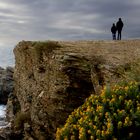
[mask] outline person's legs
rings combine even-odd
[[[121,39],[121,30],[120,32],[120,41]]]
[[[116,34],[113,34],[113,40],[116,40]]]
[[[115,36],[114,35],[116,34],[112,33],[112,37],[114,41],[115,40]]]
[[[112,32],[112,38],[114,41],[114,34]]]
[[[114,34],[114,40],[116,40],[116,34]]]
[[[121,40],[121,31],[118,31],[118,35],[117,40]]]
[[[118,33],[117,40],[119,40],[119,35],[120,37],[119,33],[120,34],[118,30]]]

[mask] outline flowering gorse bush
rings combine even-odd
[[[59,140],[113,140],[128,140],[132,139],[132,140],[136,139],[140,129],[140,93],[138,84],[135,82],[130,82],[132,83],[115,86],[111,88],[104,87],[104,88],[101,93],[101,95],[91,95],[85,102],[82,106],[72,112],[72,113],[66,121],[66,123],[63,128],[58,128],[56,134],[56,139]]]

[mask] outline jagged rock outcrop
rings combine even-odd
[[[5,68],[6,69],[0,67],[0,103],[1,107],[0,110],[1,108],[0,121],[0,138],[1,140],[4,139],[9,140],[9,136],[11,132],[10,129],[10,123],[8,123],[6,117],[5,113],[4,113],[6,109],[5,106],[1,106],[4,105],[6,105],[8,100],[8,97],[13,95],[14,84],[13,77],[14,69],[13,67],[9,67]]]
[[[71,112],[76,108],[81,105],[84,101],[91,93],[98,94],[103,85],[108,84],[112,84],[122,79],[130,80],[128,75],[132,75],[131,72],[136,70],[136,66],[139,67],[140,53],[140,40],[133,40],[131,41],[87,41],[65,42],[36,42],[24,41],[20,42],[14,50],[16,62],[15,70],[14,74],[15,86],[14,97],[11,102],[14,106],[14,113],[15,117],[14,119],[13,128],[15,136],[19,136],[22,132],[24,139],[37,139],[42,140],[49,139],[55,139],[55,132],[57,128],[64,124],[66,119]],[[135,78],[134,74],[132,78]]]
[[[10,67],[8,67],[5,69],[0,67],[0,104],[7,104],[7,102],[9,94],[12,94],[13,90],[14,84],[13,78],[14,68]]]

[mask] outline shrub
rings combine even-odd
[[[132,140],[136,139],[140,129],[140,93],[138,84],[136,82],[132,82],[128,84],[126,84],[126,83],[112,87],[113,88],[106,87],[102,90],[101,95],[91,95],[85,102],[82,106],[77,109],[75,109],[66,121],[66,123],[62,128],[58,128],[56,134],[56,139],[59,140],[79,140],[77,139],[84,140],[112,140],[110,139],[118,140],[116,139],[123,140]]]
[[[40,60],[38,61],[43,61],[43,53],[47,55],[45,56],[47,56],[53,52],[53,50],[55,50],[61,47],[58,43],[59,42],[51,41],[48,41],[44,42],[33,42],[32,45],[33,46],[35,47],[35,52],[36,50],[37,58]]]
[[[24,127],[24,123],[29,122],[30,124],[31,120],[30,117],[30,113],[28,112],[29,113],[19,112],[16,114],[16,117],[14,121],[15,128],[18,130],[19,129],[23,129]]]

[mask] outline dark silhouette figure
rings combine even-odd
[[[113,24],[111,28],[112,36],[113,40],[116,40],[116,33],[117,29],[114,23]]]
[[[121,34],[123,26],[124,25],[120,17],[119,20],[116,25],[116,26],[118,33],[117,40],[121,40]]]

